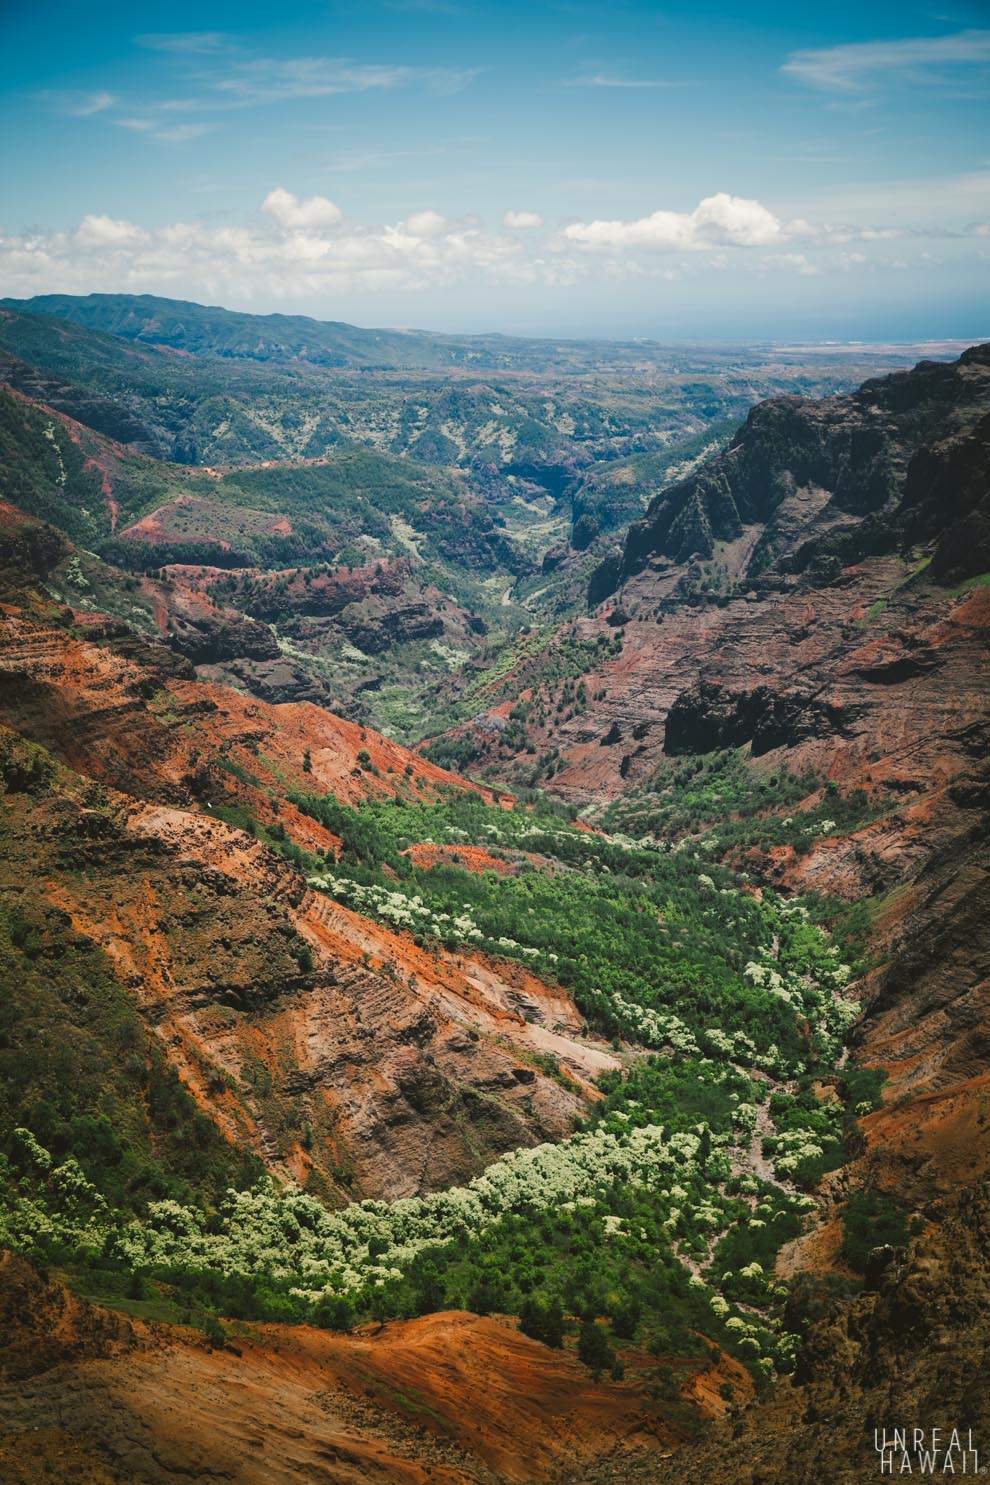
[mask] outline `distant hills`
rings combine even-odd
[[[667,344],[653,340],[582,340],[512,337],[497,333],[452,335],[416,329],[363,328],[341,321],[322,321],[303,315],[255,314],[158,296],[97,293],[83,296],[51,294],[24,299],[0,298],[0,306],[25,313],[52,317],[128,340],[194,355],[226,359],[299,364],[330,369],[520,371],[548,374],[657,367],[671,373],[732,369],[746,363],[796,365],[807,359],[807,347]],[[891,364],[905,362],[897,347],[873,348],[872,363],[891,358]],[[843,355],[842,348],[830,347],[830,356]],[[849,356],[862,356],[864,352],[850,348]]]
[[[499,335],[449,336],[420,330],[364,329],[341,321],[321,321],[298,315],[259,315],[154,296],[95,294],[85,296],[43,295],[27,300],[4,299],[2,307],[53,317],[130,340],[200,356],[269,362],[293,362],[333,369],[390,369],[563,370],[586,366],[589,359],[598,364],[624,365],[661,361],[672,365],[673,351],[652,343],[542,341]]]

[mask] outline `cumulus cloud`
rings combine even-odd
[[[817,272],[878,268],[878,251],[890,237],[937,236],[939,229],[878,226],[845,228],[800,221],[782,222],[760,202],[723,193],[705,198],[692,212],[659,211],[637,220],[577,222],[551,238],[536,229],[537,212],[509,211],[498,229],[488,229],[470,217],[455,221],[428,207],[390,224],[361,224],[349,221],[336,203],[321,194],[302,198],[279,184],[263,199],[261,214],[248,223],[180,222],[152,228],[97,212],[86,215],[74,231],[0,233],[0,277],[11,294],[28,296],[42,292],[156,292],[229,303],[327,302],[355,291],[445,289],[458,284],[569,287],[590,279],[664,282],[715,270],[807,275]],[[989,228],[978,218],[965,231],[941,233],[974,243],[985,240]],[[143,120],[133,120],[138,133],[146,132]]]
[[[448,221],[442,215],[433,210],[425,210],[407,217],[403,225],[404,231],[413,238],[431,239],[437,237],[446,231],[448,227]]]
[[[530,211],[509,209],[505,212],[503,220],[504,226],[513,230],[534,229],[543,226],[543,217],[538,213]]]
[[[827,48],[798,50],[789,56],[780,70],[808,85],[825,90],[852,91],[883,74],[909,76],[913,81],[923,80],[947,65],[990,63],[990,30],[971,29],[949,35],[841,45]]]
[[[126,220],[115,219],[105,215],[86,215],[74,235],[73,240],[76,246],[84,248],[116,248],[133,246],[147,239],[147,232]]]
[[[95,290],[182,292],[196,295],[224,295],[241,300],[276,300],[351,289],[416,289],[447,285],[467,279],[526,283],[561,277],[567,266],[555,262],[546,270],[523,253],[519,239],[475,226],[452,223],[432,209],[414,213],[397,225],[366,226],[347,223],[340,208],[324,196],[300,197],[280,186],[269,193],[262,204],[267,221],[260,225],[226,226],[181,222],[151,229],[105,215],[89,214],[74,232],[32,233],[19,236],[0,234],[0,275],[11,292]]]
[[[661,251],[696,251],[728,246],[741,247],[766,246],[779,241],[784,233],[781,222],[758,201],[721,192],[706,198],[690,213],[659,210],[648,216],[630,221],[597,219],[587,223],[574,223],[564,229],[564,238],[585,248],[613,252],[632,250]]]
[[[951,238],[978,235],[979,222],[961,231],[940,223],[921,227],[898,223],[855,225],[841,222],[811,221],[799,217],[784,222],[757,200],[720,193],[707,197],[691,213],[661,210],[631,221],[598,219],[567,225],[562,234],[563,243],[605,254],[691,253],[706,252],[714,264],[718,252],[727,249],[748,249],[783,246],[791,243],[818,247],[855,242],[870,243],[896,239],[928,237]],[[796,267],[807,273],[799,254],[780,254],[774,261],[782,267]]]
[[[327,198],[317,195],[302,200],[293,193],[279,186],[267,195],[261,207],[285,229],[331,227],[338,225],[343,219],[344,214],[336,204]]]

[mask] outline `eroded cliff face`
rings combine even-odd
[[[933,1428],[941,1431],[937,1468],[927,1473],[946,1476],[982,1473],[990,1448],[990,1398],[985,1383],[990,1354],[988,1307],[990,1204],[985,1182],[943,1200],[936,1224],[906,1251],[879,1250],[863,1295],[828,1314],[809,1331],[795,1378],[782,1380],[768,1396],[716,1425],[702,1443],[682,1449],[669,1461],[629,1467],[623,1478],[638,1485],[697,1485],[730,1480],[743,1485],[855,1485],[882,1478],[874,1432],[922,1429],[928,1452]],[[896,1448],[890,1477],[923,1474],[922,1462],[910,1444],[906,1452]],[[953,1429],[959,1429],[962,1449],[969,1449],[970,1430],[977,1457],[956,1450],[946,1467],[945,1453]],[[594,1470],[581,1475],[586,1485],[617,1477]]]
[[[855,557],[888,550],[903,538],[937,542],[939,570],[981,571],[987,555],[986,462],[990,348],[977,345],[952,364],[922,362],[912,370],[865,382],[854,394],[822,399],[779,397],[755,406],[725,453],[706,462],[687,481],[669,487],[655,499],[644,518],[630,526],[621,559],[592,579],[592,601],[604,598],[644,572],[665,576],[668,591],[682,595],[765,577],[774,585],[802,572],[820,576]],[[702,584],[696,564],[713,563]]]
[[[965,750],[965,729],[985,720],[982,657],[987,617],[983,596],[965,589],[990,568],[987,440],[990,415],[990,347],[976,347],[950,366],[923,363],[913,371],[866,383],[855,395],[818,400],[780,398],[756,407],[727,451],[657,497],[646,516],[630,528],[621,560],[597,573],[591,588],[596,614],[562,627],[550,642],[547,654],[565,656],[598,641],[600,654],[581,669],[590,703],[581,710],[546,707],[543,720],[526,718],[532,744],[560,751],[552,788],[573,798],[602,801],[644,782],[663,756],[745,745],[772,771],[786,755],[793,767],[878,782],[876,764],[902,769],[901,790],[922,790],[941,738],[949,751]],[[499,760],[499,728],[475,718],[480,754]],[[517,668],[523,700],[536,691],[532,665]]]
[[[0,711],[14,784],[7,797],[8,842],[3,867],[6,900],[33,915],[49,909],[101,950],[199,1105],[229,1140],[258,1154],[269,1168],[337,1199],[407,1195],[467,1179],[507,1149],[568,1133],[591,1095],[590,1080],[615,1060],[608,1050],[588,1042],[571,1000],[514,965],[426,950],[306,888],[299,874],[259,840],[220,815],[288,826],[294,839],[315,851],[340,842],[285,799],[291,786],[349,801],[392,792],[425,799],[458,781],[391,742],[306,704],[273,707],[191,679],[165,649],[138,643],[107,622],[53,628],[36,613],[6,609],[0,650]],[[42,789],[17,788],[17,734],[49,750],[65,767]],[[550,1051],[562,1059],[561,1077],[548,1076],[537,1059]]]
[[[529,754],[553,760],[545,786],[575,802],[601,804],[639,788],[646,796],[667,760],[722,748],[741,748],[761,775],[813,774],[820,785],[795,811],[822,801],[821,785],[867,793],[870,822],[817,837],[800,855],[787,845],[752,850],[743,863],[756,880],[870,906],[873,967],[857,991],[867,1007],[854,1036],[856,1057],[887,1074],[883,1108],[862,1121],[863,1148],[852,1165],[825,1181],[824,1215],[831,1236],[804,1244],[801,1261],[832,1263],[840,1234],[833,1216],[852,1187],[870,1181],[925,1211],[951,1189],[990,1170],[986,1117],[986,1055],[990,1040],[988,833],[990,722],[987,703],[988,571],[990,347],[976,347],[951,366],[928,364],[865,384],[856,394],[822,400],[778,398],[753,410],[729,449],[656,498],[645,518],[631,527],[621,559],[596,574],[596,612],[561,628],[545,648],[551,678],[578,652],[593,658],[581,676],[586,702],[540,679],[540,660],[518,670]],[[506,742],[511,701],[498,699],[465,730],[483,759],[511,776],[516,744]]]

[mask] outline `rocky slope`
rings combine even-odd
[[[427,579],[422,565],[407,555],[356,567],[225,570],[176,564],[169,567],[163,605],[170,642],[195,661],[202,679],[229,684],[267,701],[314,700],[350,717],[382,716],[400,736],[414,732],[429,715],[428,693],[436,682],[480,649],[488,632],[487,622]],[[192,623],[206,629],[202,648],[191,652],[178,627],[188,611]],[[265,648],[245,644],[246,635],[264,640]],[[209,626],[206,616],[213,612],[222,622]]]
[[[630,1355],[630,1377],[622,1383],[594,1382],[569,1352],[553,1352],[526,1337],[507,1318],[444,1313],[342,1336],[301,1327],[241,1326],[222,1348],[209,1349],[195,1331],[116,1317],[71,1295],[8,1254],[0,1257],[0,1309],[6,1321],[0,1345],[0,1462],[13,1485],[35,1485],[61,1470],[61,1478],[157,1485],[181,1475],[203,1483],[232,1479],[246,1485],[307,1481],[328,1485],[525,1485],[565,1475],[605,1456],[624,1469],[671,1452],[684,1432],[656,1417]],[[717,1388],[731,1382],[745,1397],[749,1380],[740,1365],[717,1355],[680,1366],[682,1385],[702,1418],[725,1412]],[[18,1449],[25,1425],[31,1430],[32,1453]]]
[[[955,652],[978,640],[980,599],[959,586],[977,582],[988,569],[987,440],[990,419],[990,348],[976,347],[950,366],[923,363],[915,371],[868,383],[853,396],[814,401],[784,398],[755,408],[727,451],[704,464],[686,481],[663,491],[630,529],[621,558],[603,565],[592,578],[595,617],[564,626],[546,649],[567,662],[570,650],[609,639],[604,664],[572,665],[596,704],[563,718],[527,724],[537,750],[552,744],[564,758],[554,773],[554,789],[584,799],[604,799],[647,778],[661,756],[752,744],[755,757],[785,747],[797,751],[796,767],[813,758],[839,770],[851,753],[862,769],[868,735],[886,752],[888,729],[883,719],[903,701],[937,694],[946,706],[960,691]],[[548,702],[540,693],[540,673],[510,671],[502,678],[502,693]],[[961,727],[979,711],[978,687],[962,685],[961,710],[955,712]],[[974,676],[972,654],[960,653],[959,666]],[[934,717],[922,736],[946,730]]]
[[[875,1436],[907,1429],[907,1447],[894,1447],[886,1475],[982,1475],[990,1445],[990,1408],[983,1379],[990,1356],[986,1298],[990,1265],[987,1237],[990,1202],[985,1182],[955,1193],[942,1204],[939,1225],[905,1250],[879,1250],[864,1294],[816,1323],[808,1335],[797,1374],[754,1405],[715,1425],[702,1443],[682,1449],[666,1464],[647,1461],[617,1470],[597,1468],[579,1475],[585,1485],[625,1479],[634,1485],[697,1485],[714,1480],[738,1481],[743,1485],[810,1485],[819,1480],[849,1485],[882,1478]],[[940,1431],[938,1459],[926,1462],[913,1446],[912,1429],[922,1429],[921,1449],[931,1451],[933,1429]],[[953,1428],[959,1430],[960,1447],[946,1454]]]
[[[745,864],[761,879],[850,901],[869,900],[875,966],[861,989],[870,1004],[856,1035],[860,1058],[888,1073],[884,1109],[865,1120],[863,1158],[836,1183],[835,1198],[864,1179],[919,1202],[990,1169],[981,1116],[990,1010],[988,983],[987,809],[990,793],[986,660],[990,610],[988,527],[990,519],[990,347],[975,347],[950,366],[927,363],[823,402],[783,398],[756,407],[727,450],[657,497],[646,516],[631,527],[622,556],[593,579],[594,614],[520,646],[513,666],[480,691],[491,702],[445,751],[488,775],[537,781],[575,802],[600,806],[620,795],[624,829],[648,831],[680,757],[737,748],[760,779],[806,775],[810,794],[793,809],[827,808],[826,780],[839,797],[863,789],[868,818],[804,842],[753,851]]]
[[[198,1103],[228,1138],[256,1152],[273,1169],[340,1195],[413,1193],[468,1177],[505,1149],[567,1132],[589,1093],[589,1079],[613,1059],[583,1042],[574,1005],[517,968],[469,956],[435,955],[302,887],[300,877],[262,842],[224,819],[249,823],[254,831],[287,826],[298,843],[314,852],[335,845],[334,836],[285,799],[292,786],[349,800],[392,794],[423,798],[457,781],[396,745],[306,704],[273,707],[195,680],[190,665],[105,620],[72,627],[7,607],[0,644],[0,717],[8,737],[8,839],[3,870],[7,901],[30,916],[53,912],[102,952]],[[44,748],[64,766],[37,788],[18,789],[20,737]],[[559,1082],[541,1071],[535,1058],[551,1049],[573,1070]]]

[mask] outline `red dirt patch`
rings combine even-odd
[[[465,845],[419,843],[411,846],[403,853],[418,867],[428,869],[441,864],[459,866],[469,871],[480,873],[491,871],[504,876],[513,874],[513,864],[493,855],[483,847]]]
[[[0,1273],[0,1303],[17,1308],[24,1336],[42,1342],[66,1304],[86,1336],[101,1336],[100,1343],[65,1352],[61,1363],[13,1385],[0,1367],[0,1462],[11,1456],[38,1464],[11,1476],[21,1485],[52,1479],[48,1462],[61,1461],[81,1481],[195,1479],[199,1485],[228,1480],[247,1485],[492,1485],[543,1485],[608,1460],[611,1469],[624,1458],[668,1455],[683,1436],[644,1391],[656,1360],[631,1356],[626,1382],[594,1381],[569,1348],[554,1351],[520,1334],[513,1320],[448,1311],[345,1336],[299,1326],[235,1326],[227,1348],[212,1351],[190,1330],[173,1326],[128,1324],[44,1281],[16,1259]],[[714,1350],[702,1361],[675,1360],[683,1397],[708,1416],[726,1411],[718,1388],[730,1382],[739,1401],[751,1395],[751,1383],[742,1368]],[[107,1346],[101,1337],[120,1332],[123,1339]],[[29,1434],[38,1451],[17,1446]]]

